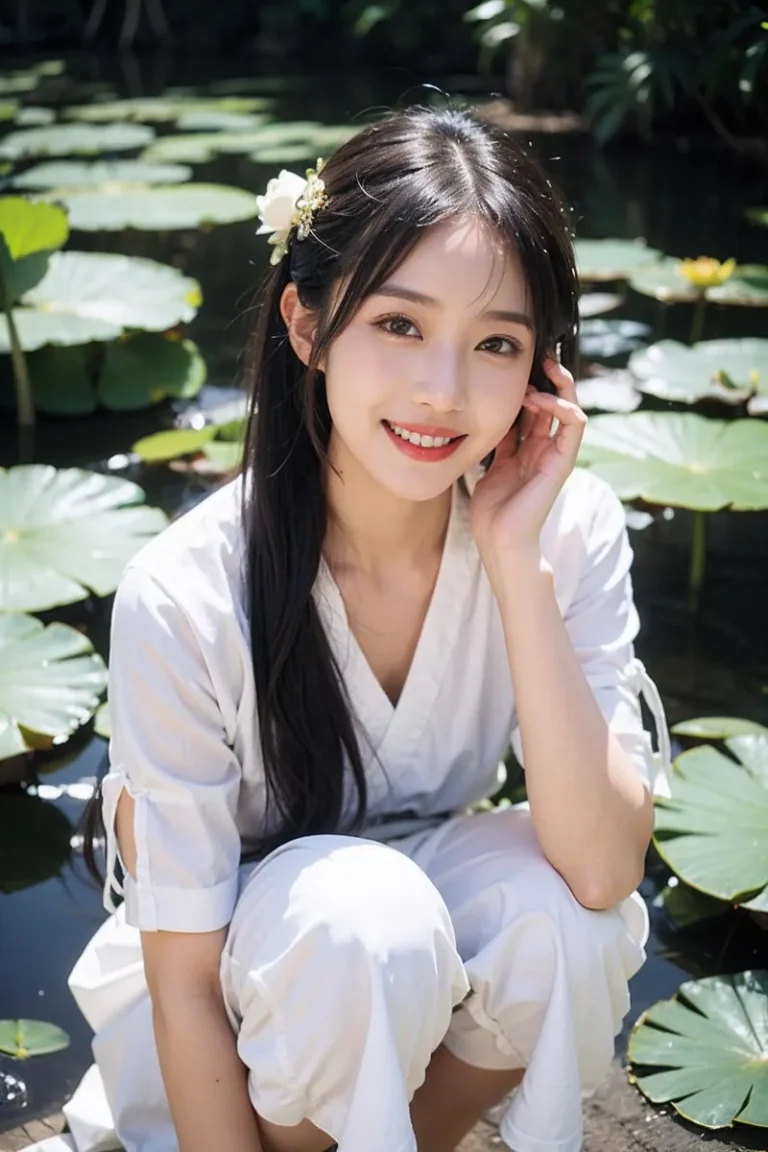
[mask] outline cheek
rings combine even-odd
[[[326,367],[326,385],[329,408],[335,423],[348,422],[361,416],[385,400],[387,395],[387,383],[392,377],[392,370],[380,346],[364,332],[348,328],[337,340],[329,351]]]
[[[530,375],[531,357],[517,359],[506,371],[496,368],[487,370],[476,380],[473,392],[475,412],[478,424],[491,428],[501,427],[508,428],[519,412],[524,398]]]

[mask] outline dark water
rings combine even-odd
[[[637,649],[659,685],[672,721],[704,714],[739,715],[768,723],[765,579],[767,524],[764,514],[721,514],[711,518],[708,577],[698,618],[692,619],[685,608],[689,519],[684,513],[634,535],[636,595],[644,627]],[[574,208],[580,235],[646,237],[648,243],[673,255],[735,257],[742,262],[768,262],[768,233],[745,221],[743,207],[768,203],[768,174],[721,155],[691,155],[682,150],[648,151],[632,145],[601,155],[583,136],[527,136]],[[23,1077],[29,1090],[27,1106],[0,1108],[0,1130],[60,1108],[90,1062],[90,1034],[66,989],[66,977],[81,950],[104,916],[100,900],[77,857],[53,879],[12,894],[0,894],[0,1017],[30,1017],[54,1021],[72,1035],[68,1051],[21,1064],[0,1056],[0,1068]],[[176,265],[202,283],[205,303],[187,333],[200,344],[209,364],[209,382],[197,402],[206,406],[229,397],[237,384],[250,293],[264,264],[266,247],[249,222],[202,233],[76,235],[69,247],[147,255]],[[686,976],[768,965],[768,938],[747,916],[693,935],[676,934],[652,901],[667,877],[652,860],[644,887],[655,920],[649,962],[633,981],[634,1006],[623,1035],[640,1012],[659,998],[672,995]],[[143,412],[69,420],[43,418],[27,460],[101,468],[141,436],[171,425],[176,411],[171,404]],[[394,71],[377,79],[333,76],[285,81],[279,116],[343,122],[368,109],[407,100],[419,78]],[[228,72],[223,62],[181,70],[176,65],[160,77],[131,71],[114,78],[112,66],[80,60],[73,65],[81,77],[115,82],[123,95],[152,95],[166,84],[196,83]],[[205,494],[205,483],[160,470],[130,466],[120,473],[143,484],[149,501],[174,514]],[[65,785],[97,776],[105,767],[106,741],[86,733],[71,744],[69,762],[39,777],[45,785]],[[618,314],[650,324],[655,335],[687,339],[691,316],[686,305],[664,312],[647,298],[631,296]],[[262,191],[277,166],[263,168],[241,157],[224,157],[195,171],[196,178]],[[749,309],[710,309],[706,337],[768,334],[767,313]],[[47,615],[85,628],[106,660],[110,600],[88,601]],[[0,415],[0,464],[11,465],[20,459],[11,420]],[[83,803],[64,795],[53,802],[76,825]],[[465,85],[454,78],[443,86],[457,95]]]

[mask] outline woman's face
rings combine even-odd
[[[518,260],[503,254],[489,230],[472,220],[432,227],[397,270],[374,295],[367,298],[351,322],[330,346],[325,363],[327,396],[332,422],[330,457],[337,464],[350,456],[377,482],[401,498],[422,501],[439,495],[495,449],[518,415],[531,372],[536,337],[524,277]]]

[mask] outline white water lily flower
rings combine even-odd
[[[257,197],[257,213],[263,223],[256,234],[275,233],[287,235],[294,221],[297,203],[306,187],[307,179],[283,168],[277,177],[269,180],[265,195]]]

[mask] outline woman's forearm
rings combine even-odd
[[[552,573],[538,553],[522,554],[506,566],[502,584],[497,590],[516,701],[532,818],[543,850],[583,904],[597,908],[610,907],[631,893],[642,877],[643,861],[652,830],[652,801],[627,756],[604,719],[578,661],[555,598]]]
[[[262,1152],[256,1117],[247,1092],[247,1069],[238,1056],[235,1036],[228,1021],[220,992],[202,989],[199,994],[167,998],[153,1010],[155,1036],[163,1079],[178,1140],[179,1152]]]

